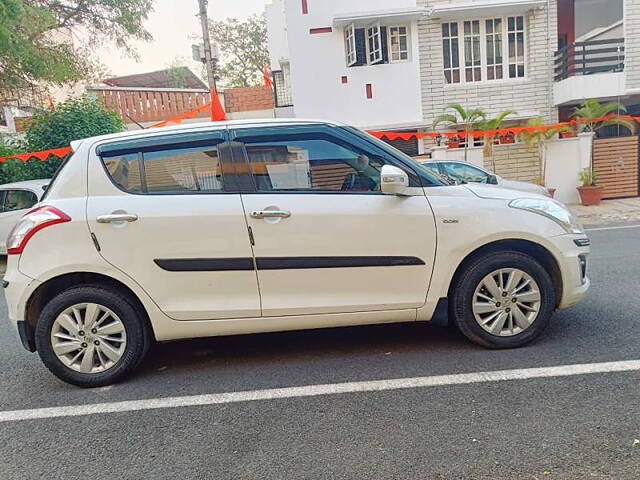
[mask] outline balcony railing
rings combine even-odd
[[[555,53],[555,67],[554,72],[556,81],[561,81],[573,76],[586,75],[609,72],[620,72],[624,70],[625,46],[623,38],[614,39],[600,40],[582,42],[576,42],[568,45]]]

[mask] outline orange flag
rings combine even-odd
[[[223,121],[227,120],[226,114],[222,106],[215,86],[211,86],[211,121]]]
[[[273,82],[267,65],[265,63],[263,70],[263,75],[265,87],[269,88],[272,86]]]

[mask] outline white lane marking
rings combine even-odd
[[[592,228],[587,228],[586,230],[587,232],[596,231],[616,230],[617,229],[629,229],[640,228],[640,225],[625,225],[621,226],[604,227]]]
[[[640,371],[640,360],[567,365],[560,366],[471,373],[369,381],[326,384],[247,391],[149,399],[128,401],[6,411],[0,411],[0,422],[5,422],[89,415],[159,409],[234,403],[252,401],[282,399],[364,392],[372,392],[467,384],[568,376],[602,373]]]

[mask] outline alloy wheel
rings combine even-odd
[[[127,344],[126,331],[124,324],[113,311],[101,305],[94,303],[81,303],[69,307],[57,316],[52,326],[50,339],[53,350],[58,359],[67,367],[81,373],[98,373],[106,371],[116,365],[124,353]]]
[[[539,314],[542,298],[538,283],[527,273],[517,268],[504,268],[495,271],[484,277],[474,291],[472,308],[474,317],[479,326],[492,335],[506,337],[518,335],[530,327],[535,321]]]

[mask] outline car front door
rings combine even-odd
[[[436,243],[434,218],[422,188],[415,188],[419,195],[403,197],[383,194],[380,190],[380,169],[385,164],[395,164],[409,173],[414,185],[420,186],[420,182],[411,169],[372,142],[346,129],[321,125],[290,125],[267,127],[238,127],[231,132],[235,167],[250,171],[253,179],[253,190],[242,194],[247,221],[252,231],[263,316],[339,313],[393,310],[406,312],[406,319],[415,319],[415,308],[424,304],[432,270]]]
[[[89,226],[97,241],[104,259],[136,281],[168,316],[178,320],[219,319],[261,316],[260,304],[250,242],[240,196],[224,172],[225,153],[228,149],[226,129],[128,139],[99,145],[89,163],[89,196],[87,210]]]

